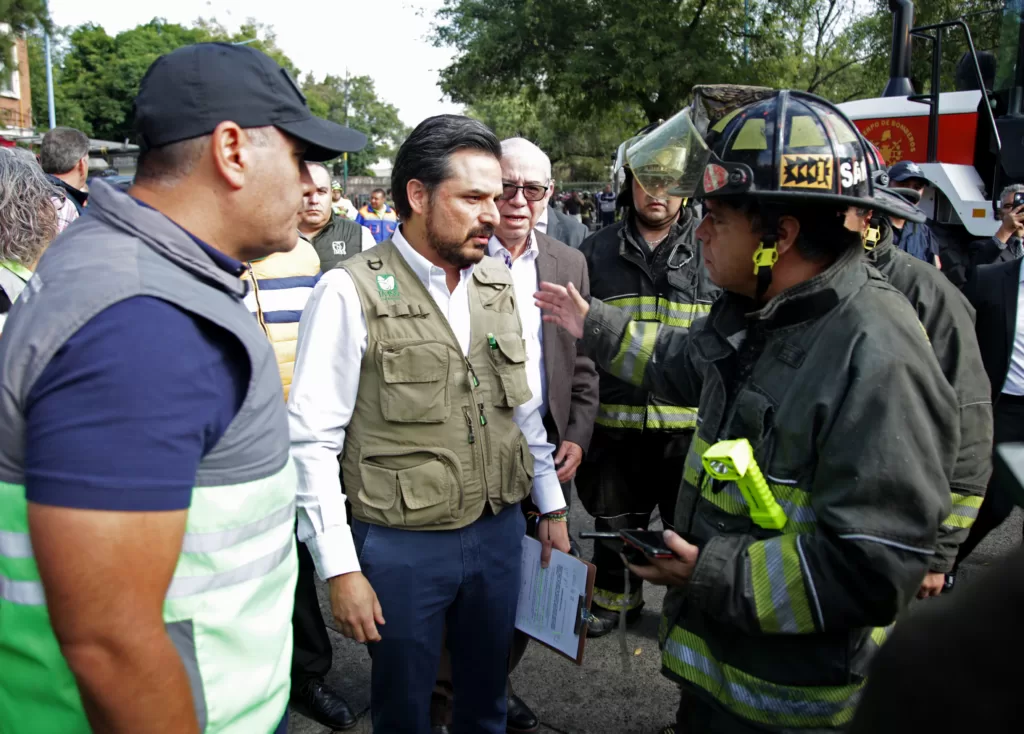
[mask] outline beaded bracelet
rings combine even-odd
[[[556,522],[566,523],[568,520],[569,513],[567,509],[563,509],[541,515],[541,519]]]

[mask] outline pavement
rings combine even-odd
[[[646,604],[641,621],[627,632],[628,659],[623,658],[618,631],[587,643],[583,666],[578,666],[537,644],[532,644],[512,677],[514,689],[532,708],[543,722],[540,731],[567,734],[654,734],[674,719],[678,696],[675,687],[660,674],[660,657],[657,645],[658,623],[665,589],[648,585],[644,591]],[[332,619],[325,587],[319,587],[321,606],[334,650],[333,667],[326,680],[344,693],[348,701],[360,715],[359,725],[351,731],[360,734],[372,732],[368,717],[370,662],[365,646],[342,637]],[[954,593],[965,593],[984,568],[1020,544],[1024,514],[1018,508],[1002,527],[993,532],[962,565]],[[289,734],[327,734],[331,730],[293,712],[290,716]],[[593,522],[576,500],[571,517],[573,535],[593,528]],[[592,556],[592,541],[580,541],[584,559]]]

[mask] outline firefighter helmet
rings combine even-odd
[[[870,173],[876,166],[866,140],[838,108],[825,100],[805,92],[733,86],[699,87],[691,105],[626,149],[626,161],[645,190],[666,191],[666,182],[671,178],[668,194],[702,199],[744,195],[779,204],[813,201],[830,202],[842,206],[871,206],[896,216],[904,216],[906,210],[888,211],[888,200],[874,200],[875,184]]]

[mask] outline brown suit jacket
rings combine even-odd
[[[547,389],[548,415],[545,423],[548,428],[549,439],[556,449],[564,439],[578,444],[584,451],[588,449],[598,409],[598,376],[592,360],[578,352],[577,343],[571,334],[554,324],[545,322],[542,327],[543,351]],[[538,280],[565,285],[571,282],[584,297],[589,297],[589,279],[586,260],[579,251],[535,230],[539,253],[537,260]]]

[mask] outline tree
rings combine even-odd
[[[156,58],[184,45],[209,41],[244,43],[269,55],[297,79],[300,71],[277,45],[273,29],[250,19],[235,33],[230,33],[214,19],[200,19],[190,27],[168,23],[158,18],[112,37],[101,27],[89,24],[58,33],[54,39],[54,63],[55,101],[58,123],[79,128],[94,137],[116,141],[134,138],[133,102],[143,75]],[[310,74],[305,80],[304,91],[313,113],[347,125],[368,134],[369,142],[364,150],[350,156],[350,170],[354,173],[368,173],[368,167],[382,158],[392,157],[408,132],[394,106],[378,99],[370,77],[341,78],[330,75],[318,84]],[[29,45],[32,74],[33,114],[41,127],[46,118],[45,70],[41,38],[32,38]],[[348,116],[344,103],[348,98]]]
[[[7,25],[6,29],[0,32],[0,71],[10,70],[12,57],[11,50],[15,37],[23,36],[32,31],[40,28],[48,30],[50,26],[45,0],[0,0],[0,23]]]
[[[672,116],[695,83],[716,77],[715,71],[733,55],[725,26],[731,22],[742,28],[743,0],[722,0],[708,13],[708,0],[593,0],[584,4],[575,0],[447,0],[438,14],[434,43],[459,49],[459,56],[441,72],[442,89],[455,101],[470,104],[481,98],[516,93],[521,89],[549,95],[565,113],[587,119],[603,113],[610,105],[637,105],[651,121]]]
[[[132,104],[142,77],[150,65],[160,56],[182,46],[207,40],[209,36],[204,29],[192,29],[156,19],[111,38],[100,25],[86,24],[73,30],[69,38],[70,46],[64,58],[60,79],[68,99],[81,107],[95,137],[115,141],[134,138]]]
[[[55,117],[60,125],[72,127],[80,130],[88,135],[92,135],[92,127],[85,117],[84,111],[76,100],[69,98],[68,89],[63,82],[61,61],[67,37],[65,31],[55,31],[51,36],[51,52],[53,67]],[[37,130],[46,130],[48,126],[48,106],[45,71],[44,39],[39,35],[34,34],[27,37],[29,65],[31,70],[30,83],[32,102],[32,117]]]
[[[361,151],[349,154],[349,175],[371,175],[370,167],[383,158],[393,159],[399,147],[410,131],[399,118],[397,108],[377,97],[373,81],[369,76],[343,77],[328,75],[319,84],[311,73],[305,79],[302,86],[312,112],[316,115],[366,133],[368,140],[366,147]]]
[[[688,103],[692,86],[702,83],[756,84],[808,90],[836,101],[881,94],[887,76],[892,21],[885,0],[866,5],[857,0],[644,0],[445,0],[434,29],[434,44],[458,49],[455,60],[441,72],[442,88],[453,100],[471,105],[526,90],[537,99],[545,95],[563,114],[589,121],[624,107],[641,109],[649,122],[669,117]],[[931,0],[919,3],[918,23],[922,24],[1000,5],[999,0]],[[995,37],[986,28],[994,24],[993,16],[972,18],[971,24],[979,36]],[[947,43],[945,56],[951,76],[951,64],[966,45],[958,38],[955,47]],[[914,69],[928,79],[928,54],[917,51]]]
[[[636,133],[645,123],[645,116],[638,106],[620,105],[599,116],[584,120],[565,114],[552,98],[543,94],[533,96],[525,89],[511,96],[501,95],[479,99],[467,109],[467,113],[489,126],[499,138],[523,137],[532,141],[548,154],[551,159],[556,180],[565,181],[602,181],[608,179],[611,164],[619,144]]]
[[[97,138],[117,141],[134,138],[133,101],[146,70],[158,57],[185,45],[210,41],[240,42],[258,39],[247,44],[266,53],[295,75],[297,68],[277,47],[272,29],[251,20],[232,35],[213,20],[199,20],[191,28],[157,19],[110,37],[102,27],[86,23],[67,34],[67,47],[55,60],[55,98],[59,123],[77,126]],[[32,61],[33,79],[44,78],[45,68],[40,53]],[[34,111],[37,97],[33,89]],[[45,100],[45,90],[38,98]],[[44,113],[36,120],[46,120]]]

